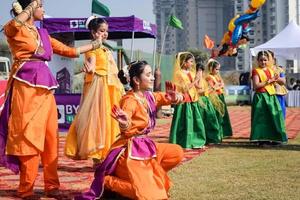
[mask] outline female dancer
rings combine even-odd
[[[213,91],[212,93],[214,93],[218,95],[220,100],[223,102],[224,109],[222,126],[223,132],[223,137],[233,136],[232,135],[232,129],[228,112],[225,100],[224,93],[224,83],[219,73],[220,72],[220,68],[221,66],[219,62],[213,59],[210,59],[207,64],[208,70],[208,74],[206,77],[206,81],[208,82],[209,86]]]
[[[44,172],[45,191],[48,196],[53,196],[58,195],[59,181],[57,171],[58,149],[58,136],[57,109],[53,93],[54,90],[58,85],[56,80],[51,73],[46,61],[50,61],[53,52],[60,55],[70,57],[76,57],[80,54],[100,47],[101,41],[93,41],[92,44],[85,45],[78,48],[71,48],[50,37],[45,29],[37,29],[33,22],[43,20],[44,10],[40,0],[19,0],[13,3],[12,13],[16,16],[4,26],[4,32],[7,38],[14,60],[7,88],[5,106],[1,114],[0,122],[0,165],[7,167],[16,173],[20,172],[20,183],[18,191],[19,196],[23,198],[33,199],[33,188],[35,180],[37,176],[39,164],[39,156],[41,156]]]
[[[212,98],[209,93],[209,88],[207,83],[203,75],[204,67],[203,67],[199,64],[196,65],[197,73],[198,77],[200,78],[197,84],[195,85],[197,89],[199,96],[199,103],[201,107],[201,113],[203,121],[205,128],[206,140],[206,144],[217,144],[221,143],[222,139],[222,128],[220,125],[217,115],[216,110],[210,100]]]
[[[274,71],[275,75],[276,76],[278,77],[274,83],[277,98],[281,106],[284,118],[286,118],[286,110],[285,101],[285,97],[287,94],[287,89],[285,86],[286,81],[285,74],[284,70],[276,64],[276,60],[272,51],[268,50],[269,58],[269,63],[268,67],[269,67]]]
[[[174,77],[173,79],[178,91],[184,94],[185,98],[184,103],[176,105],[172,121],[171,129],[170,134],[170,143],[178,144],[185,148],[201,148],[205,145],[206,141],[205,134],[205,129],[202,118],[200,110],[202,110],[198,102],[199,98],[197,90],[195,86],[199,79],[196,75],[196,69],[194,61],[194,56],[189,52],[181,52],[177,54],[174,69]]]
[[[90,51],[86,53],[85,66],[84,71],[87,72],[85,76],[85,81],[81,104],[78,112],[71,126],[66,140],[65,153],[67,156],[78,159],[83,159],[92,158],[95,164],[104,158],[113,142],[117,139],[117,135],[120,132],[118,124],[110,115],[112,105],[119,105],[119,102],[124,91],[123,86],[118,78],[118,70],[112,54],[110,50],[103,46],[103,47]],[[92,16],[88,19],[86,24],[89,29],[94,40],[100,40],[105,41],[108,36],[108,23],[103,19]]]
[[[275,144],[279,144],[287,142],[287,135],[286,135],[284,119],[282,113],[281,107],[277,99],[274,84],[278,78],[275,74],[273,70],[267,67],[269,61],[269,57],[267,51],[260,51],[257,56],[258,67],[254,68],[252,71],[252,78],[253,84],[255,91],[252,104],[251,123],[251,130],[250,141],[257,141],[261,144],[272,142],[275,142]]]
[[[119,108],[115,106],[112,111],[112,115],[119,123],[121,131],[120,138],[113,144],[109,153],[104,161],[96,167],[95,178],[89,192],[83,193],[82,195],[75,197],[76,200],[101,198],[104,188],[118,193],[123,196],[133,199],[168,199],[168,191],[172,183],[166,173],[180,163],[183,157],[183,153],[182,149],[179,145],[171,144],[156,143],[146,136],[155,127],[156,108],[162,105],[166,105],[172,102],[177,103],[183,99],[183,96],[175,92],[175,88],[172,83],[166,83],[166,93],[149,91],[153,86],[154,79],[150,65],[145,61],[138,61],[133,63],[129,66],[130,84],[133,89],[123,96]]]

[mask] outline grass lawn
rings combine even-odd
[[[174,184],[171,190],[171,199],[190,200],[194,199],[197,200],[296,200],[300,199],[300,135],[295,139],[289,141],[289,144],[281,147],[259,147],[249,143],[247,140],[225,140],[224,144],[212,147],[200,156],[187,163],[176,168],[170,174]]]

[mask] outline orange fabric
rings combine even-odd
[[[35,88],[28,85],[17,80],[14,80],[13,87],[11,103],[11,113],[8,124],[9,128],[9,132],[7,140],[7,153],[11,155],[34,155],[40,152],[44,151],[46,132],[50,130],[47,129],[53,130],[54,133],[57,134],[57,110],[55,100],[52,92],[46,89],[40,88]]]
[[[131,119],[131,123],[130,127],[126,130],[122,131],[122,135],[128,138],[132,136],[137,134],[141,134],[146,127],[148,126],[149,118],[149,117],[145,108],[147,107],[147,103],[145,101],[144,105],[141,105],[138,100],[134,95],[135,94],[131,91],[130,91],[121,99],[120,103],[120,107],[127,113],[129,119]],[[168,105],[172,102],[165,97],[165,93],[161,92],[156,92],[152,93],[156,101],[156,106]]]
[[[181,147],[175,144],[162,144],[156,143],[157,154],[157,158],[142,161],[129,158],[128,154],[128,150],[118,159],[116,168],[113,176],[109,176],[105,177],[105,187],[113,191],[117,192],[126,197],[133,199],[168,199],[168,192],[171,185],[171,182],[168,177],[166,172],[176,166],[183,159],[183,151]],[[135,97],[133,92],[131,91],[121,99],[120,107],[127,113],[131,123],[127,130],[123,131],[120,139],[113,144],[112,148],[127,145],[128,147],[131,138],[137,135],[142,134],[144,129],[148,126],[149,117],[147,113],[147,103],[142,103]],[[156,101],[156,106],[171,104],[170,101],[165,97],[165,93],[152,93]]]
[[[11,87],[12,77],[15,74],[22,63],[23,62],[17,61],[27,59],[32,57],[38,47],[39,42],[33,35],[26,26],[21,24],[17,22],[13,19],[7,23],[4,27],[4,32],[6,36],[14,61],[11,68],[10,77],[8,82],[7,91]],[[53,50],[53,52],[63,56],[72,57],[76,57],[76,48],[72,48],[67,46],[60,42],[54,39],[49,36]]]
[[[85,54],[85,60],[89,60],[92,56],[93,57],[96,59],[95,68],[95,73],[103,76],[108,74],[108,60],[106,51],[109,51],[104,48],[98,48],[98,49],[90,51],[86,53]],[[93,77],[93,74],[91,73],[86,73],[85,76],[85,82],[91,82]]]
[[[128,161],[127,156],[127,152],[119,158],[115,171],[114,176],[105,176],[105,187],[126,197],[132,199],[168,199],[168,191],[171,186],[170,180],[165,176],[165,182],[161,182],[160,190],[153,190],[152,184],[156,184],[161,180],[154,180],[153,178],[157,173],[162,172],[161,176],[166,175],[163,171],[167,172],[176,166],[180,163],[183,157],[183,152],[182,148],[178,145],[174,144],[168,144],[156,143],[157,151],[157,156],[155,160],[143,161],[132,160]],[[155,171],[151,172],[147,170],[149,165],[153,165],[157,167]],[[145,179],[141,180],[137,178],[142,176]],[[141,187],[144,191],[136,191]],[[139,193],[143,193],[144,195],[140,197]],[[151,181],[155,181],[155,183],[151,183]]]
[[[218,83],[222,83],[223,81],[221,77],[220,76],[212,75],[211,74],[207,76],[206,79],[206,80],[208,83],[212,88]],[[223,91],[223,89],[217,89],[219,90],[215,90],[216,94],[221,94],[225,93]]]
[[[59,181],[57,172],[58,156],[58,143],[57,122],[56,124],[57,118],[57,112],[55,104],[49,112],[45,115],[49,115],[47,119],[47,122],[44,130],[37,131],[33,134],[38,135],[45,131],[44,146],[44,151],[40,155],[37,153],[32,155],[24,156],[18,156],[20,163],[20,183],[18,191],[20,196],[23,197],[32,195],[33,191],[33,187],[35,180],[37,176],[39,164],[39,157],[41,157],[43,167],[44,175],[44,183],[45,183],[44,187],[45,191],[48,191],[59,188]],[[30,147],[22,146],[22,148],[29,149],[34,149],[33,145],[28,146]],[[55,103],[54,98],[53,101],[52,103]],[[24,141],[27,140],[23,137]],[[38,123],[37,121],[32,123]],[[39,152],[36,149],[35,152]]]
[[[270,71],[267,67],[264,71],[268,79],[271,79],[272,77],[272,76]],[[261,78],[258,73],[256,69],[253,69],[252,72],[252,77],[257,76],[259,77],[260,82],[262,82]],[[267,90],[263,87],[256,89],[256,92],[263,93],[263,92],[267,92]]]
[[[203,40],[204,44],[204,47],[208,49],[212,49],[214,46],[214,42],[211,38],[210,39],[208,35],[205,35],[204,38],[204,42]]]

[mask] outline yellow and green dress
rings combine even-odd
[[[195,87],[188,89],[187,85],[193,82],[195,76],[195,72],[186,72],[180,69],[174,77],[174,83],[181,83],[176,85],[179,92],[183,93],[185,98],[183,103],[175,105],[175,108],[171,126],[170,135],[170,143],[177,144],[181,145],[184,148],[201,148],[206,144],[205,127],[202,118],[201,111],[201,107],[198,101],[199,97],[197,91]]]
[[[203,121],[205,128],[206,140],[206,144],[217,144],[222,142],[223,134],[221,123],[222,122],[222,118],[217,117],[221,114],[216,113],[218,112],[215,108],[210,99],[209,94],[207,82],[203,79],[202,78],[199,82],[199,89],[200,89],[205,92],[198,92],[199,94],[199,101],[198,101],[201,107],[200,111]]]
[[[217,94],[219,98],[222,102],[224,106],[224,112],[222,116],[222,121],[223,119],[222,125],[223,133],[223,137],[227,137],[232,136],[232,129],[229,115],[225,100],[224,94],[224,90],[222,89],[218,89],[211,92]],[[221,79],[220,75],[214,75],[210,74],[206,77],[206,81],[212,84],[212,88],[217,84],[223,82],[222,77]]]
[[[110,50],[104,47],[103,47],[87,52],[85,56],[87,60],[92,57],[96,58],[96,63],[95,72],[91,74],[89,72],[85,76],[85,82],[80,106],[77,114],[69,130],[66,141],[65,154],[69,157],[76,159],[85,159],[92,158],[100,160],[104,158],[108,151],[120,132],[118,122],[111,117],[111,109],[113,105],[118,105],[124,91],[123,86],[117,76],[118,70]]]
[[[276,96],[276,92],[274,84],[269,84],[264,87],[256,89],[253,99],[252,105],[251,116],[251,130],[250,141],[264,141],[287,142],[287,138],[284,120],[281,107],[278,100]],[[256,67],[258,68],[253,69],[252,74],[253,77],[257,75],[260,82],[265,82],[270,78],[274,77],[274,73],[272,69],[268,68],[262,68]]]

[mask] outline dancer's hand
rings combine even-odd
[[[167,81],[165,82],[166,96],[167,98],[172,101],[177,101],[176,90],[176,85],[169,81]]]
[[[88,61],[84,62],[84,65],[82,69],[80,70],[83,72],[89,73],[93,73],[95,70],[95,65],[90,62],[91,61]]]
[[[126,112],[121,109],[115,105],[114,105],[112,109],[112,111],[111,116],[118,121],[121,127],[125,127],[128,126],[129,120],[127,115]]]

